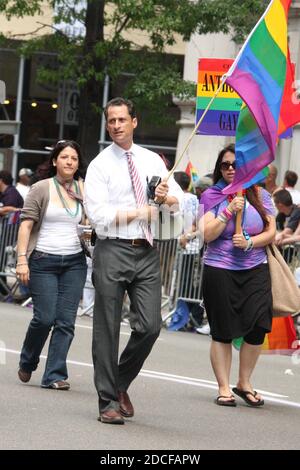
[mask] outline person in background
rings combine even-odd
[[[19,210],[23,207],[24,200],[20,194],[13,185],[13,180],[12,175],[8,171],[2,170],[0,173],[0,216],[4,216],[11,212],[15,212]]]
[[[198,198],[199,203],[201,204],[201,199],[202,195],[208,188],[212,186],[213,183],[212,174],[208,174],[202,177],[201,177],[195,182],[194,186],[196,194]],[[196,332],[199,334],[209,335],[210,333],[210,328],[205,312],[205,308],[204,311],[204,319],[202,324],[196,328]]]
[[[183,233],[180,239],[180,246],[185,249],[184,256],[182,277],[184,285],[183,291],[192,295],[194,290],[189,286],[193,281],[193,269],[194,265],[193,260],[199,253],[199,244],[196,238],[198,233],[197,230],[197,220],[199,207],[199,203],[196,195],[190,193],[189,190],[191,179],[189,175],[181,170],[174,173],[174,178],[184,192],[183,207],[183,216],[184,224]],[[198,302],[185,301],[190,313],[190,323],[196,328],[202,326],[203,316],[203,309]]]
[[[292,197],[289,191],[285,189],[280,190],[275,192],[273,199],[278,212],[276,219],[277,227],[279,231],[276,235],[275,239],[275,243],[280,246],[290,243],[290,238],[294,233],[299,226],[300,218],[300,208],[293,204]]]
[[[85,204],[88,217],[97,234],[93,260],[93,280],[95,288],[95,302],[93,320],[93,346],[94,379],[99,401],[99,421],[108,424],[124,425],[124,419],[134,416],[134,409],[127,391],[131,383],[136,377],[159,335],[161,327],[161,286],[159,254],[153,243],[153,234],[150,223],[157,216],[158,208],[148,204],[147,183],[154,176],[162,177],[162,181],[155,187],[155,199],[158,204],[162,204],[165,209],[177,211],[183,193],[172,177],[166,182],[168,174],[165,164],[159,155],[133,143],[133,133],[138,124],[135,109],[132,102],[123,98],[113,98],[105,107],[106,126],[113,143],[92,160],[88,168],[85,183]],[[131,303],[130,314],[131,336],[119,359],[118,354],[122,305],[126,290]]]
[[[40,359],[40,355],[51,330],[52,331],[45,368],[40,387],[57,390],[68,390],[70,387],[66,362],[68,352],[74,336],[76,314],[86,278],[87,269],[85,256],[77,232],[77,225],[84,222],[85,217],[82,208],[82,200],[83,192],[78,180],[83,163],[79,145],[73,141],[59,141],[54,147],[50,155],[49,168],[49,177],[32,185],[21,214],[21,221],[18,238],[16,274],[22,284],[29,285],[33,302],[33,317],[29,325],[21,352],[18,373],[19,379],[26,384],[31,378],[32,372],[36,370]]]
[[[38,165],[34,173],[31,178],[31,184],[33,184],[37,182],[47,178],[49,173],[49,161],[47,160],[42,163]],[[52,151],[53,147],[49,147],[48,150]]]
[[[184,231],[185,233],[190,230],[196,230],[196,227],[199,204],[198,201],[197,196],[189,192],[189,190],[191,179],[189,175],[183,171],[175,171],[174,174],[174,178],[183,191],[183,204],[184,226]]]
[[[201,201],[201,197],[205,190],[212,186],[213,183],[212,178],[211,178],[207,176],[202,176],[204,177],[200,177],[194,184],[195,191],[199,202]]]
[[[289,245],[293,245],[300,242],[300,225],[299,223],[296,229],[291,235],[287,235],[280,243],[281,244],[277,243],[278,245],[279,246],[284,247],[286,246],[287,251],[283,250],[282,250],[284,258],[287,262],[288,264],[291,262],[295,252],[295,247]],[[300,271],[298,271],[298,276],[297,274],[298,279],[300,279],[299,275]]]
[[[298,176],[296,172],[289,170],[285,172],[283,185],[283,189],[286,189],[290,193],[292,198],[293,204],[298,205],[300,204],[300,190],[299,192],[296,188],[295,190],[295,184],[296,186],[298,180]]]
[[[271,195],[279,189],[280,189],[276,181],[278,173],[277,167],[273,164],[269,164],[268,166],[269,170],[269,174],[268,175],[265,179],[264,183],[264,187]]]
[[[271,331],[272,321],[272,303],[271,282],[265,247],[272,241],[275,235],[275,226],[274,209],[270,194],[263,189],[253,186],[247,189],[243,197],[233,194],[228,196],[222,193],[223,189],[233,181],[235,173],[235,147],[231,144],[223,149],[218,156],[214,172],[214,185],[203,193],[201,201],[204,206],[203,226],[204,230],[204,239],[208,245],[204,257],[204,268],[203,287],[204,303],[210,326],[212,338],[211,349],[211,362],[218,383],[219,391],[215,404],[223,406],[237,406],[232,391],[252,407],[262,406],[264,402],[260,394],[253,390],[250,379],[258,359],[266,333]],[[239,374],[237,384],[231,391],[230,384],[230,376],[232,357],[232,340],[243,336],[243,343],[240,350],[239,363]],[[236,233],[236,213],[242,209],[242,233]]]
[[[31,177],[33,174],[32,170],[28,168],[23,168],[18,172],[19,180],[17,184],[16,183],[16,188],[17,190],[21,195],[24,201],[29,191],[31,182]]]

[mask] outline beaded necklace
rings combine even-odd
[[[53,177],[54,183],[58,194],[62,204],[67,213],[73,218],[74,218],[78,215],[79,207],[79,202],[77,198],[76,200],[76,207],[75,212],[72,212],[72,211],[68,205],[61,192],[60,187],[61,184],[59,182],[56,177]],[[75,180],[74,179],[76,193],[79,194],[79,192],[77,184]],[[72,187],[72,182],[71,185]]]

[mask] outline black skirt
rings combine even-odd
[[[211,330],[212,337],[224,340],[231,340],[239,337],[243,337],[252,331],[257,326],[262,328],[267,332],[271,332],[272,318],[273,314],[272,309],[272,303],[271,282],[268,264],[261,264],[252,269],[242,270],[229,270],[205,265],[204,269],[203,288],[203,294],[205,307]]]

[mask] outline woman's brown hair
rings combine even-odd
[[[255,208],[262,218],[264,227],[268,227],[269,223],[265,209],[262,202],[261,192],[261,188],[256,185],[254,185],[246,189],[246,197],[250,204]]]

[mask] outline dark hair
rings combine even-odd
[[[52,148],[49,159],[49,164],[48,177],[52,177],[56,175],[56,168],[53,164],[53,160],[56,160],[61,151],[65,149],[66,147],[70,147],[72,148],[77,152],[79,164],[78,169],[74,175],[74,178],[77,179],[84,174],[84,165],[80,147],[78,143],[74,141],[70,140],[61,140],[56,143],[56,145]]]
[[[227,152],[231,152],[231,153],[235,154],[235,148],[234,144],[229,144],[229,145],[225,147],[219,152],[217,160],[215,166],[213,174],[213,184],[215,184],[222,178],[221,167],[222,160],[224,156]]]
[[[188,190],[191,180],[190,176],[186,173],[182,171],[178,171],[173,173],[175,174],[173,175],[176,182],[178,183],[182,190]]]
[[[254,185],[247,189],[246,190],[246,197],[248,201],[257,211],[261,217],[263,221],[264,227],[268,226],[269,224],[267,217],[267,213],[266,212],[259,194],[259,188]],[[222,178],[221,167],[222,160],[225,154],[228,152],[235,154],[235,144],[230,144],[224,148],[219,152],[215,167],[213,174],[213,183],[215,184]]]
[[[288,207],[292,206],[293,203],[291,195],[289,191],[285,189],[283,189],[275,192],[273,195],[274,202],[277,204],[280,203]]]
[[[132,101],[121,97],[117,97],[112,99],[105,105],[104,112],[105,118],[107,121],[108,115],[108,108],[114,106],[120,106],[124,105],[127,107],[129,115],[130,115],[132,119],[137,117],[136,116],[136,111],[134,105]]]
[[[267,219],[267,214],[262,202],[262,198],[260,197],[261,189],[256,185],[254,185],[246,189],[246,197],[249,202],[257,211],[261,217],[262,218],[264,227],[267,227],[269,224],[268,217]]]
[[[284,178],[286,181],[289,187],[294,187],[296,184],[298,180],[298,176],[296,172],[287,170],[285,173]]]
[[[11,186],[13,182],[13,179],[11,173],[7,171],[3,170],[1,171],[0,172],[0,179],[2,179],[3,183],[9,186]]]

